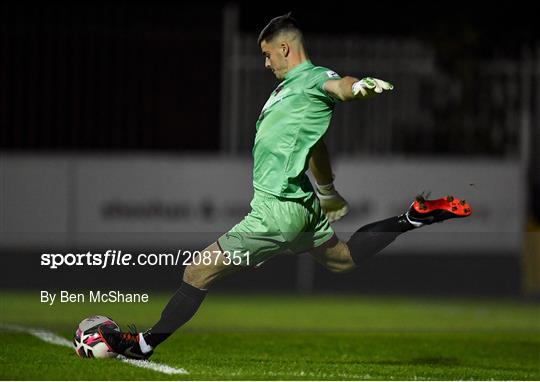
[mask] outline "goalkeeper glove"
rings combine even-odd
[[[317,185],[316,190],[317,195],[320,201],[321,208],[326,215],[330,223],[334,222],[340,219],[344,216],[349,212],[349,206],[347,202],[335,189],[333,183],[325,185]]]
[[[352,92],[354,96],[361,94],[362,98],[366,96],[372,91],[376,93],[382,93],[383,90],[393,90],[393,85],[388,82],[378,79],[370,77],[366,77],[352,84]]]

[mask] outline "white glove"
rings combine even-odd
[[[392,90],[393,86],[391,83],[378,79],[370,77],[366,77],[352,84],[352,92],[355,97],[360,93],[363,98],[372,91],[376,93],[381,93],[385,90]]]
[[[317,195],[320,201],[321,208],[326,215],[330,223],[334,222],[340,219],[344,216],[349,212],[349,206],[347,202],[335,189],[332,182],[331,184],[325,185],[317,185],[316,190]]]

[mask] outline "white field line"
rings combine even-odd
[[[42,329],[32,328],[15,325],[4,324],[0,324],[0,329],[3,329],[11,331],[23,332],[35,336],[43,341],[51,344],[73,348],[72,342],[52,332]],[[125,363],[138,367],[147,369],[171,375],[174,374],[189,374],[184,368],[176,368],[166,365],[144,360],[137,360],[129,359],[123,356],[119,356],[118,359]]]
[[[149,369],[159,372],[171,375],[174,374],[189,374],[189,372],[182,368],[176,368],[163,364],[161,364],[146,360],[141,360],[129,359],[121,355],[117,356],[122,362],[130,364],[137,367]]]

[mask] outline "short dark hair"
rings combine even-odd
[[[261,32],[258,38],[258,45],[260,45],[262,41],[270,41],[277,36],[281,32],[288,31],[292,31],[299,32],[301,35],[301,30],[297,21],[291,16],[291,12],[287,13],[287,14],[273,18],[264,28]]]

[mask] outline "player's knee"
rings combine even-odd
[[[328,267],[332,273],[341,274],[348,273],[355,269],[356,265],[351,256],[347,253],[345,253],[337,259],[331,263],[330,263]]]
[[[340,241],[332,247],[328,248],[322,252],[316,251],[312,253],[316,260],[331,272],[338,274],[348,273],[356,268],[356,266],[350,253],[348,246]]]
[[[340,274],[350,272],[356,268],[356,265],[351,255],[348,247],[344,244],[345,245],[340,246],[338,250],[333,257],[333,261],[331,263],[331,272]]]
[[[333,273],[338,274],[343,274],[348,273],[352,271],[356,268],[356,265],[352,261],[350,262],[341,262],[337,264],[333,264],[326,267]]]

